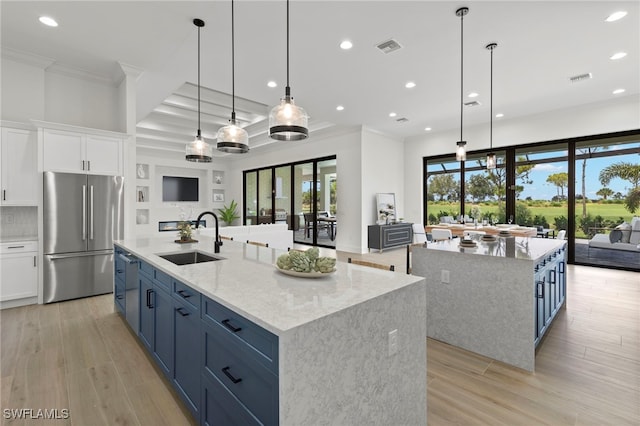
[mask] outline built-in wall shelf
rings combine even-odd
[[[136,196],[137,202],[141,203],[145,203],[149,202],[149,186],[137,186],[136,189]]]
[[[149,223],[149,209],[136,209],[136,224],[139,225],[148,225]]]
[[[212,170],[212,201],[216,207],[221,207],[225,200],[225,172],[220,170]]]
[[[149,164],[139,163],[137,164],[136,165],[136,175],[137,179],[149,179]]]

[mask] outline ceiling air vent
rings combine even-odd
[[[592,73],[586,73],[584,74],[578,75],[570,77],[569,78],[570,82],[574,83],[593,78]]]
[[[481,105],[481,103],[477,101],[472,101],[464,103],[465,106],[472,107]]]
[[[387,54],[393,52],[393,51],[401,49],[402,47],[396,40],[392,39],[388,40],[380,43],[375,46],[384,53]]]
[[[395,120],[400,123],[404,123],[409,121],[408,118],[404,117],[402,117]]]

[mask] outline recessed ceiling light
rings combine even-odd
[[[423,130],[427,131],[431,131],[433,129],[431,127],[427,127]]]
[[[609,58],[612,60],[617,60],[625,57],[628,54],[625,52],[618,52],[614,54]]]
[[[58,25],[58,23],[53,18],[46,16],[41,16],[40,18],[39,16],[39,21],[43,24],[52,27],[57,27]]]
[[[395,112],[391,112],[390,114],[389,112],[389,117],[395,117],[397,114]]]
[[[344,50],[348,50],[352,48],[353,46],[352,42],[348,40],[345,40],[340,43],[340,48]]]
[[[267,84],[268,87],[273,88],[277,87],[277,83],[274,81],[269,81]]]
[[[501,118],[504,117],[504,114],[502,113],[498,113],[494,116],[497,118]]]
[[[617,11],[608,16],[605,21],[608,22],[613,22],[618,20],[621,19],[627,15],[627,12],[625,11]]]
[[[472,92],[468,94],[469,99],[470,98],[474,98],[478,96],[479,96],[479,94],[475,92]]]
[[[618,89],[617,89],[612,92],[615,96],[615,94],[620,94],[625,92],[625,89],[621,88],[620,88]]]
[[[407,88],[413,88],[417,85],[415,84],[417,83],[410,81],[405,84],[406,89]]]
[[[337,111],[342,111],[344,110],[344,106],[340,105],[339,104],[336,108]]]

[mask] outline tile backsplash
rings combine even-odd
[[[5,240],[12,240],[24,238],[29,239],[37,238],[38,234],[37,210],[37,206],[2,206],[0,209],[0,241]]]

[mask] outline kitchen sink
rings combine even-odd
[[[173,263],[177,265],[185,265],[199,263],[222,260],[222,258],[214,257],[199,251],[189,251],[185,252],[168,254],[159,254],[158,256]]]

